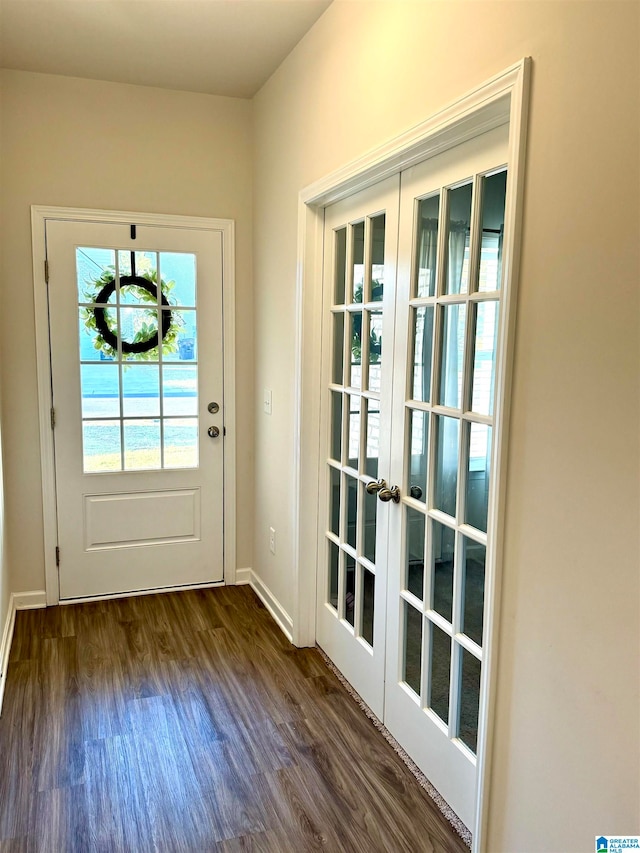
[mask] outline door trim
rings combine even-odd
[[[223,342],[225,410],[224,467],[223,479],[224,583],[228,585],[236,583],[236,494],[235,325],[235,225],[234,220],[121,211],[113,211],[33,205],[31,211],[34,305],[42,493],[46,602],[48,606],[59,604],[59,580],[56,562],[56,547],[58,543],[55,465],[53,431],[51,427],[52,390],[47,285],[45,278],[46,240],[46,221],[53,220],[115,224],[127,224],[134,220],[137,225],[156,226],[220,232],[222,236],[223,294]]]
[[[298,207],[296,314],[296,356],[293,535],[295,559],[293,617],[293,640],[298,647],[315,644],[316,560],[308,557],[318,553],[318,502],[321,449],[320,423],[322,334],[318,318],[322,316],[322,274],[324,207],[498,126],[509,123],[509,171],[512,178],[507,195],[505,214],[505,245],[503,249],[504,293],[502,329],[495,362],[506,367],[496,378],[495,410],[498,414],[494,426],[500,438],[499,452],[494,461],[495,490],[491,513],[492,523],[493,557],[486,569],[487,634],[483,659],[477,764],[476,817],[472,828],[474,852],[486,848],[497,664],[508,447],[509,410],[521,237],[527,123],[531,67],[531,58],[524,58],[415,127],[307,187],[299,192]]]

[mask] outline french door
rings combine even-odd
[[[385,634],[387,595],[387,532],[389,505],[382,505],[369,487],[389,469],[391,454],[391,422],[392,366],[395,306],[395,278],[398,226],[399,176],[395,176],[325,210],[325,293],[327,297],[325,364],[330,370],[325,411],[327,505],[322,517],[327,571],[319,571],[317,641],[377,715],[382,717],[384,704]]]
[[[474,824],[478,722],[484,625],[485,566],[491,542],[492,493],[491,462],[499,438],[493,431],[500,313],[507,168],[508,128],[504,126],[465,143],[325,210],[325,382],[323,430],[327,448],[325,506],[321,521],[324,546],[318,573],[318,641],[373,711],[377,714],[467,826]]]
[[[219,581],[223,580],[223,414],[222,251],[220,231],[48,219],[46,226],[50,333],[56,479],[60,596],[62,600]]]

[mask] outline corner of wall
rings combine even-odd
[[[293,619],[285,609],[269,587],[250,567],[236,570],[236,585],[250,585],[267,609],[276,623],[290,642],[293,642]]]
[[[15,615],[16,611],[14,597],[11,595],[7,603],[6,616],[0,642],[0,714],[1,714],[8,669],[9,657],[15,622]]]
[[[46,594],[44,590],[13,594],[8,597],[6,616],[0,640],[0,713],[1,713],[7,677],[11,645],[15,626],[16,612],[19,610],[38,609],[46,607]]]
[[[14,613],[9,588],[9,574],[7,560],[6,538],[4,518],[4,487],[3,462],[2,423],[1,385],[0,388],[0,630],[3,625],[0,644],[0,710],[1,712],[8,660],[9,649],[13,630]]]

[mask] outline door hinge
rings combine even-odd
[[[51,429],[54,430],[56,422],[55,411],[54,407],[51,407],[50,414],[51,425]]]
[[[60,549],[57,545],[55,550],[56,552],[56,566],[59,567],[60,563]]]
[[[45,259],[44,264],[44,269],[45,281],[48,285],[49,281],[49,263],[47,259]]]

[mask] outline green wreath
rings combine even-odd
[[[118,332],[110,326],[106,305],[116,289],[115,268],[107,267],[99,277],[88,282],[90,289],[84,292],[87,300],[99,304],[81,309],[86,331],[95,336],[94,348],[110,358],[118,357]],[[138,361],[143,360],[157,360],[155,353],[159,343],[159,335],[157,323],[157,308],[153,307],[141,313],[152,322],[144,322],[131,341],[120,340],[123,358],[134,358]],[[178,351],[178,335],[184,324],[181,314],[170,308],[169,294],[175,285],[174,281],[160,280],[160,295],[162,308],[161,341],[163,355],[174,353]],[[140,301],[158,306],[157,272],[151,271],[141,275],[120,277],[120,289],[129,288]]]

